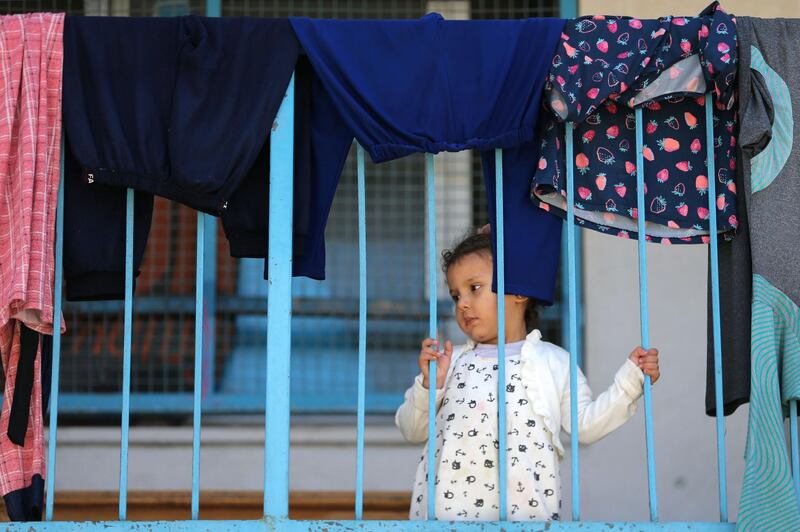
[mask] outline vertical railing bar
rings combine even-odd
[[[292,291],[292,260],[294,109],[295,79],[293,74],[273,125],[271,136],[269,181],[268,299],[266,397],[265,420],[264,490],[264,515],[271,518],[286,518],[288,514],[289,483],[290,419],[290,382]]]
[[[790,441],[791,447],[792,469],[793,478],[796,497],[800,498],[800,458],[798,446],[798,431],[797,408],[797,400],[793,399],[789,401],[790,417]]]
[[[574,310],[576,325],[576,344],[575,348],[577,364],[579,368],[583,368],[584,361],[582,348],[583,344],[583,339],[582,335],[583,329],[582,298],[582,259],[583,255],[580,234],[578,231],[575,242],[574,251],[575,272],[576,272],[574,285],[575,289],[575,305]]]
[[[728,522],[727,493],[726,453],[723,394],[722,357],[720,315],[719,284],[718,247],[716,195],[716,173],[714,151],[713,93],[707,92],[705,98],[706,142],[709,219],[711,274],[713,329],[715,387],[716,423],[720,517],[721,522]]]
[[[357,460],[356,483],[355,520],[363,520],[363,487],[364,471],[365,403],[366,355],[367,299],[366,227],[365,160],[363,147],[357,143],[358,217],[359,266],[359,329],[358,352],[358,382],[357,417]]]
[[[203,389],[202,396],[206,397],[209,393],[213,394],[215,389],[216,323],[216,288],[217,270],[216,266],[217,252],[217,217],[205,214],[204,218],[205,228],[205,254],[203,306],[204,311],[203,318],[203,351],[204,355],[203,360],[204,364],[202,381]],[[206,17],[221,17],[221,0],[206,0]]]
[[[569,296],[569,337],[570,359],[570,409],[572,496],[572,519],[580,522],[580,480],[579,457],[579,433],[577,395],[578,335],[576,251],[574,200],[575,185],[574,180],[574,136],[573,123],[567,121],[565,137],[567,168],[567,188],[566,192],[567,214],[566,222],[567,242],[567,257]]]
[[[217,17],[221,16],[221,0],[206,0],[206,17]]]
[[[119,492],[119,520],[126,521],[127,513],[128,460],[129,440],[130,406],[131,371],[132,317],[133,283],[133,233],[134,211],[134,190],[128,187],[126,195],[125,265],[124,335],[123,342],[123,373],[122,396],[121,439]]]
[[[195,342],[194,393],[193,416],[193,444],[192,479],[191,518],[196,521],[199,517],[200,467],[201,408],[203,365],[203,314],[204,290],[205,226],[204,213],[197,211],[196,251]]]
[[[203,360],[202,397],[206,398],[209,394],[213,394],[216,387],[215,363],[216,349],[216,314],[217,302],[216,291],[217,269],[216,263],[217,257],[217,224],[216,217],[204,213],[204,241],[203,314],[202,318],[203,330]]]
[[[506,520],[507,487],[506,483],[507,473],[506,433],[507,429],[505,398],[506,385],[505,372],[505,309],[504,300],[505,288],[504,284],[505,272],[504,232],[503,155],[502,149],[495,149],[496,210],[496,221],[495,234],[497,253],[496,262],[498,326],[498,401],[498,439],[499,447],[498,451],[499,495],[499,519],[502,521]]]
[[[54,288],[53,339],[49,425],[45,521],[52,521],[53,515],[55,488],[55,476],[58,412],[61,334],[62,289],[64,205],[64,175],[65,145],[63,132],[60,143],[60,165],[56,215],[55,267],[54,272],[55,284]]]
[[[559,0],[559,16],[564,19],[572,19],[578,17],[577,6],[578,1],[576,0]]]
[[[433,154],[427,153],[425,157],[426,167],[426,200],[428,248],[429,298],[429,337],[438,340],[437,321],[437,269],[436,228],[435,167]],[[437,380],[437,366],[435,361],[429,361],[429,401],[428,424],[428,509],[427,513],[429,521],[436,519],[435,512],[435,473],[437,469],[435,460],[436,440],[436,402]],[[439,344],[438,349],[444,347]]]
[[[569,273],[566,267],[561,267],[559,274],[559,279],[561,283],[561,307],[560,311],[561,317],[561,343],[567,351],[571,351],[574,347],[570,344],[569,333],[569,327],[562,325],[569,323],[569,316],[570,312],[569,301],[569,291],[570,287],[569,278]],[[583,350],[581,344],[581,337],[580,332],[583,327],[583,318],[581,311],[580,303],[576,303],[575,307],[575,319],[577,335],[576,334],[577,344],[575,350],[578,354],[578,367],[583,368]],[[581,258],[582,252],[580,242],[576,242],[575,247],[575,270],[577,279],[583,279],[583,264]],[[561,264],[567,264],[569,257],[567,250],[568,243],[567,238],[568,231],[564,231],[561,235]],[[583,301],[581,282],[575,282],[575,302]]]
[[[645,213],[645,197],[643,143],[643,127],[642,108],[638,106],[635,110],[636,128],[636,155],[638,244],[641,330],[642,347],[647,350],[650,346],[649,333],[648,288],[647,278]],[[653,431],[651,384],[650,376],[646,375],[644,386],[645,426],[647,457],[650,516],[652,522],[658,521],[658,505],[657,501]]]
[[[560,292],[562,303],[560,307],[560,328],[562,340],[562,345],[569,351],[574,347],[570,344],[569,331],[569,321],[570,317],[569,296],[570,283],[569,283],[567,262],[569,258],[568,253],[568,232],[563,230],[561,241],[560,266],[559,270]]]

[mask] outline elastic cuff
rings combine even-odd
[[[266,258],[268,249],[268,235],[267,231],[230,231],[227,235],[231,257],[238,258]],[[305,251],[306,243],[306,237],[302,234],[293,234],[293,258],[298,258],[302,256]]]
[[[234,232],[232,231],[227,235],[229,244],[231,258],[265,258],[267,253],[268,241],[268,236],[266,231],[261,232],[255,231],[238,231]]]
[[[124,272],[91,272],[74,276],[68,276],[65,283],[66,293],[66,300],[71,301],[121,300],[124,300],[125,295],[124,290],[124,285],[125,279]],[[137,271],[134,276],[134,290],[135,288],[135,278],[140,273]]]
[[[429,402],[429,389],[427,389],[422,385],[423,377],[421,373],[415,378],[413,387],[414,391],[414,406],[420,410],[428,410]],[[436,390],[436,404],[439,405],[443,398],[444,394],[444,388]]]
[[[644,374],[638,366],[629,359],[627,359],[615,376],[615,380],[627,395],[633,399],[637,399],[643,394]]]

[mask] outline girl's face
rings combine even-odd
[[[481,253],[472,253],[462,257],[448,269],[446,276],[450,294],[455,304],[457,322],[461,330],[472,340],[479,343],[496,344],[498,333],[497,297],[492,290],[493,262],[488,255]],[[526,333],[524,317],[526,299],[513,296],[505,295],[506,328],[506,342],[522,340]]]

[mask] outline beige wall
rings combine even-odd
[[[662,379],[653,387],[653,409],[658,495],[662,521],[718,520],[717,462],[715,420],[705,415],[707,252],[706,246],[673,246],[647,245],[650,343],[661,350]],[[585,352],[587,375],[595,392],[605,388],[628,352],[640,342],[637,243],[590,231],[583,231],[584,265]],[[581,457],[584,519],[648,520],[646,456],[644,441],[644,416],[641,408],[633,420],[602,441],[586,448]],[[728,481],[730,519],[735,521],[741,487],[748,408],[744,406],[726,420]],[[566,461],[561,472],[567,478],[569,467]]]
[[[675,4],[650,0],[578,0],[578,7],[580,15],[593,14],[611,14],[635,16],[645,18],[652,18],[667,15],[696,15],[709,4],[711,0],[686,0],[679,3],[679,10]],[[742,15],[765,17],[800,17],[800,0],[722,0],[721,4],[727,12]]]

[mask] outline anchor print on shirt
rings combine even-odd
[[[451,519],[496,519],[498,509],[498,486],[496,481],[500,443],[497,437],[496,407],[498,400],[496,383],[484,382],[489,375],[494,379],[493,364],[482,362],[483,366],[470,360],[459,365],[460,381],[452,380],[447,385],[446,396],[439,414],[436,455],[442,482],[447,488],[437,492],[437,517],[440,511]],[[517,372],[508,372],[505,388],[507,412],[507,439],[506,443],[509,487],[507,501],[510,519],[549,519],[558,500],[558,493],[555,475],[548,475],[550,461],[537,457],[538,453],[547,452],[547,441],[551,437],[538,419],[533,417],[526,390]],[[411,512],[412,517],[425,518],[427,482],[415,482],[415,491]],[[533,499],[553,501],[543,504],[536,502],[536,507],[529,505],[530,492],[538,487],[538,493]],[[512,358],[506,360],[512,368],[518,366],[519,361]],[[420,469],[427,469],[427,462],[422,461]],[[543,493],[549,489],[552,494],[548,499]],[[471,363],[474,367],[471,372],[467,370]]]

